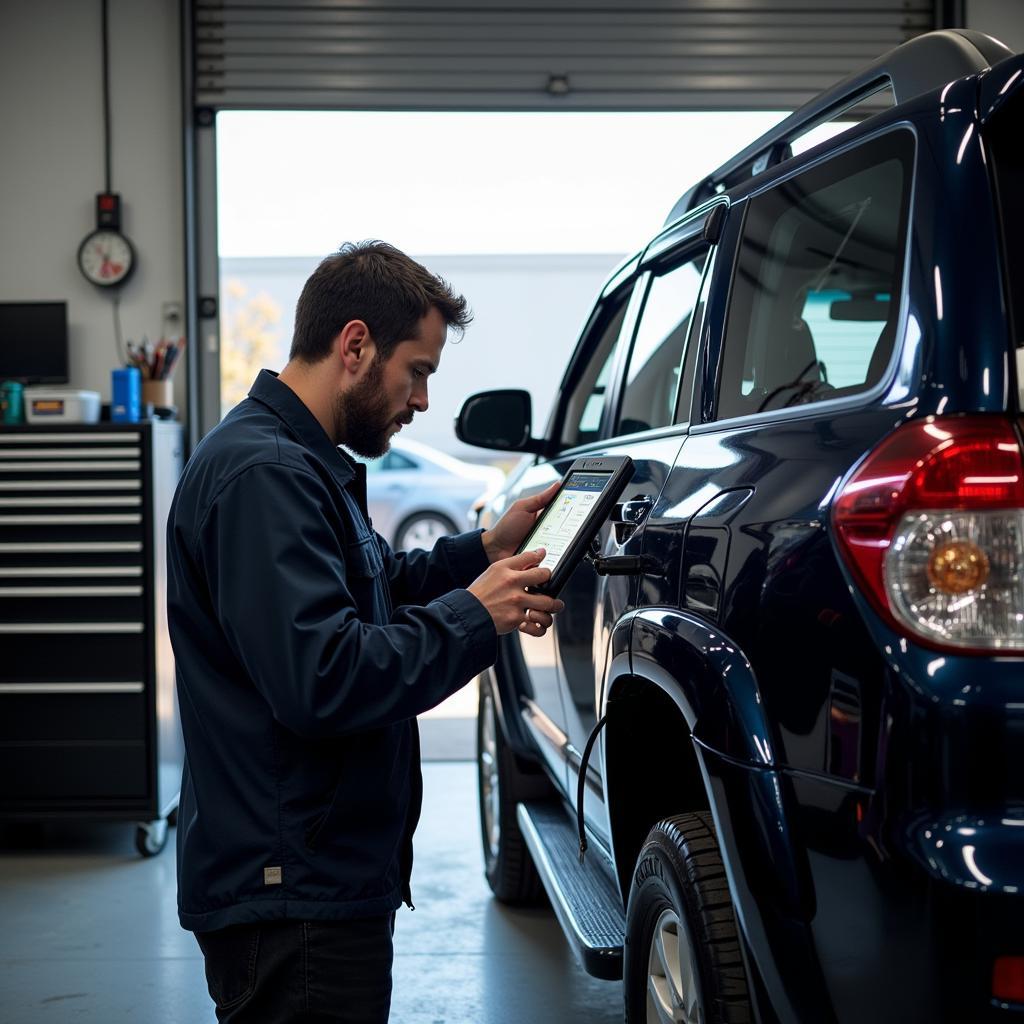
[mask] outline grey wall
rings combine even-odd
[[[1024,52],[1024,0],[966,0],[966,27],[984,32],[995,37],[1016,52]]]
[[[64,300],[68,301],[71,384],[110,394],[110,369],[117,364],[110,299],[80,276],[75,259],[80,240],[95,226],[94,196],[104,188],[100,13],[100,0],[0,0],[0,273],[0,300]],[[113,151],[112,185],[123,197],[123,229],[137,249],[137,271],[122,289],[122,324],[127,337],[159,336],[163,300],[183,300],[183,216],[181,134],[179,13],[177,0],[109,0]],[[182,392],[183,373],[178,372],[177,388]]]

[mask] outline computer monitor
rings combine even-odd
[[[0,302],[0,380],[17,380],[30,384],[40,383],[61,384],[68,382],[68,338],[66,302]]]

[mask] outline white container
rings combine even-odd
[[[24,388],[24,405],[26,422],[31,424],[94,423],[99,421],[101,404],[99,392],[67,387],[35,386]]]

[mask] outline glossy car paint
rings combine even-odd
[[[838,484],[876,443],[904,419],[924,414],[1004,411],[1009,393],[1007,331],[1000,288],[996,227],[981,148],[973,142],[975,80],[953,85],[934,118],[935,96],[900,110],[918,134],[917,159],[935,165],[916,179],[903,337],[878,403],[828,414],[814,404],[751,426],[738,421],[692,427],[648,531],[650,547],[666,543],[654,531],[681,535],[688,560],[701,556],[714,572],[682,572],[679,603],[709,617],[709,597],[737,662],[753,664],[758,686],[719,667],[712,678],[729,680],[720,702],[736,706],[693,715],[694,735],[714,798],[712,805],[728,843],[737,909],[747,936],[751,962],[784,1020],[945,1020],[944,1013],[987,1013],[985,965],[1001,947],[979,942],[974,926],[957,934],[937,880],[990,893],[1024,881],[1017,826],[975,826],[986,809],[1021,806],[1022,711],[1008,709],[1020,684],[1020,660],[938,656],[886,631],[848,579],[830,536],[829,504]],[[985,883],[957,855],[935,856],[949,817],[973,829],[973,865],[986,864]],[[695,496],[749,493],[739,510],[685,519]],[[664,652],[651,655],[663,635],[639,626],[633,632],[634,672],[645,657],[666,664]],[[710,366],[714,365],[724,312],[722,301],[712,312]],[[680,505],[683,513],[673,525],[667,512]],[[946,224],[930,214],[950,210]],[[705,739],[705,721],[719,734]],[[969,234],[978,246],[956,244]]]
[[[716,260],[703,340],[706,352],[687,427],[601,443],[588,452],[631,455],[639,466],[635,488],[655,498],[648,520],[624,545],[615,546],[606,527],[601,539],[603,553],[645,553],[658,568],[633,581],[596,578],[586,565],[574,577],[569,614],[555,629],[555,665],[562,696],[563,761],[547,752],[569,802],[575,801],[576,751],[596,718],[641,679],[668,693],[688,728],[718,827],[760,1020],[811,1022],[1002,1020],[1021,1016],[990,1001],[994,956],[1023,954],[1024,806],[1024,658],[939,652],[898,634],[874,612],[844,567],[831,526],[831,502],[867,452],[902,422],[920,416],[1016,412],[1016,391],[999,255],[1000,240],[978,115],[979,79],[973,76],[906,104],[735,189]],[[756,417],[714,422],[716,375],[728,310],[729,284],[746,201],[759,190],[884,132],[913,132],[916,162],[898,336],[887,372],[877,388],[848,400],[821,402]],[[587,824],[615,856],[622,856],[608,794],[617,765],[596,759],[587,800]],[[983,113],[998,103],[1001,88],[1024,71],[1022,57],[981,78]],[[505,680],[505,717],[517,707],[515,681]],[[561,473],[571,453],[544,464]],[[630,867],[618,866],[625,899]]]

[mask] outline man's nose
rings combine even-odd
[[[422,392],[414,393],[411,397],[409,403],[410,407],[419,412],[424,412],[428,409],[429,403],[426,389],[423,389]]]

